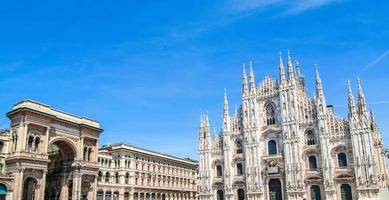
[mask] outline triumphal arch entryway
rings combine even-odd
[[[76,116],[54,109],[49,106],[29,100],[26,100],[14,105],[13,109],[6,114],[11,121],[10,140],[10,153],[6,161],[7,169],[6,173],[14,177],[13,197],[10,199],[19,200],[78,200],[95,199],[97,184],[97,178],[99,166],[97,161],[98,145],[99,136],[102,131],[98,122],[94,120]]]

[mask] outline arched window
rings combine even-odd
[[[33,148],[34,138],[31,134],[28,138],[28,148],[27,148],[29,152],[33,151]]]
[[[340,186],[341,194],[341,200],[352,200],[352,196],[351,187],[349,184],[343,184]]]
[[[2,152],[3,151],[4,143],[3,141],[0,141],[0,152]]]
[[[40,149],[38,149],[39,147],[40,141],[40,137],[36,137],[35,140],[35,145],[34,150],[36,151]]]
[[[91,161],[92,150],[91,146],[88,150],[88,159],[86,160]]]
[[[5,198],[7,194],[7,188],[4,184],[0,184],[0,199],[5,199]]]
[[[345,153],[340,153],[336,156],[338,156],[338,163],[339,167],[347,167],[348,163],[347,162],[347,157]]]
[[[238,163],[237,166],[237,175],[243,175],[243,167],[242,163]]]
[[[18,139],[16,134],[14,133],[12,137],[12,151],[16,151],[17,145],[17,139]]]
[[[311,200],[321,200],[321,196],[320,187],[316,185],[312,185],[314,186],[311,186],[310,193],[311,191]]]
[[[83,157],[84,161],[87,161],[87,157],[88,147],[86,146],[84,146]]]
[[[243,153],[243,149],[242,140],[238,139],[236,141],[236,153],[239,154]]]
[[[109,172],[107,172],[105,178],[105,183],[109,183],[110,181],[110,176]]]
[[[317,161],[315,156],[309,156],[308,161],[309,159],[309,169],[317,169]]]
[[[125,178],[125,183],[128,184],[129,184],[129,173],[127,171]]]
[[[103,200],[103,191],[98,191],[97,193],[96,200]]]
[[[102,180],[102,172],[100,170],[98,173],[98,182],[101,182]]]
[[[218,190],[217,193],[217,200],[224,200],[224,192],[222,190]]]
[[[238,200],[245,200],[245,194],[243,189],[238,189],[237,194],[238,192]]]
[[[216,169],[217,171],[217,177],[221,177],[222,175],[222,166],[221,165],[217,165]]]
[[[275,108],[273,104],[272,103],[268,103],[265,108],[266,114],[266,124],[269,125],[275,124],[276,122]]]
[[[308,130],[307,132],[306,130],[306,144],[308,145],[312,145],[316,144],[315,137],[315,136],[312,130]]]
[[[277,153],[277,144],[275,140],[270,140],[268,143],[268,154],[271,155],[276,155]]]

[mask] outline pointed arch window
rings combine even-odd
[[[340,186],[341,196],[341,200],[352,200],[352,196],[351,187],[349,184],[343,184]]]
[[[238,139],[236,141],[236,153],[238,154],[242,154],[243,152],[243,147],[242,140]]]
[[[314,200],[321,200],[321,194],[320,187],[316,185],[312,185],[314,186],[311,186],[310,190],[311,194],[311,199]]]
[[[308,157],[310,158],[308,158],[309,164],[309,169],[313,170],[317,169],[317,161],[316,156],[312,156],[314,155]]]
[[[222,166],[221,165],[217,165],[216,170],[217,177],[221,177],[223,175],[222,172]]]
[[[338,158],[338,166],[341,167],[347,167],[348,165],[347,161],[347,157],[345,153],[341,152],[343,153],[339,153],[337,156]]]
[[[238,163],[237,166],[237,175],[243,175],[243,167],[242,163]]]
[[[224,200],[224,192],[222,190],[218,190],[217,193],[217,200]]]
[[[276,155],[277,153],[277,144],[275,140],[270,140],[268,143],[268,154],[271,155]]]
[[[267,103],[265,107],[266,117],[266,124],[268,125],[272,125],[276,123],[276,120],[275,107],[272,103],[268,103],[268,105]]]
[[[307,130],[306,133],[306,144],[309,145],[315,145],[316,143],[314,132],[311,130]]]

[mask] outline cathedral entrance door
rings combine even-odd
[[[243,189],[238,189],[237,194],[238,192],[238,200],[245,200],[245,194]]]
[[[282,190],[281,183],[279,179],[270,179],[269,184],[269,199],[272,200],[282,200]]]

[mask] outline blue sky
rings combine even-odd
[[[248,0],[126,1],[122,0],[108,1],[15,1],[0,2],[0,114],[9,111],[14,103],[23,99],[33,99],[71,113],[98,119],[105,130],[101,137],[101,144],[125,141],[135,145],[180,156],[197,158],[198,125],[200,112],[208,111],[212,121],[219,129],[223,100],[223,88],[227,87],[231,109],[240,102],[242,63],[253,60],[257,83],[266,75],[277,76],[278,52],[290,49],[293,58],[300,61],[310,92],[314,95],[314,63],[319,64],[327,102],[335,105],[335,111],[345,118],[347,92],[346,81],[350,79],[356,93],[356,78],[361,77],[368,103],[374,110],[387,147],[389,147],[389,91],[389,4],[386,0],[373,2],[344,0]],[[0,126],[6,129],[9,125],[8,119],[3,115],[0,119]]]

